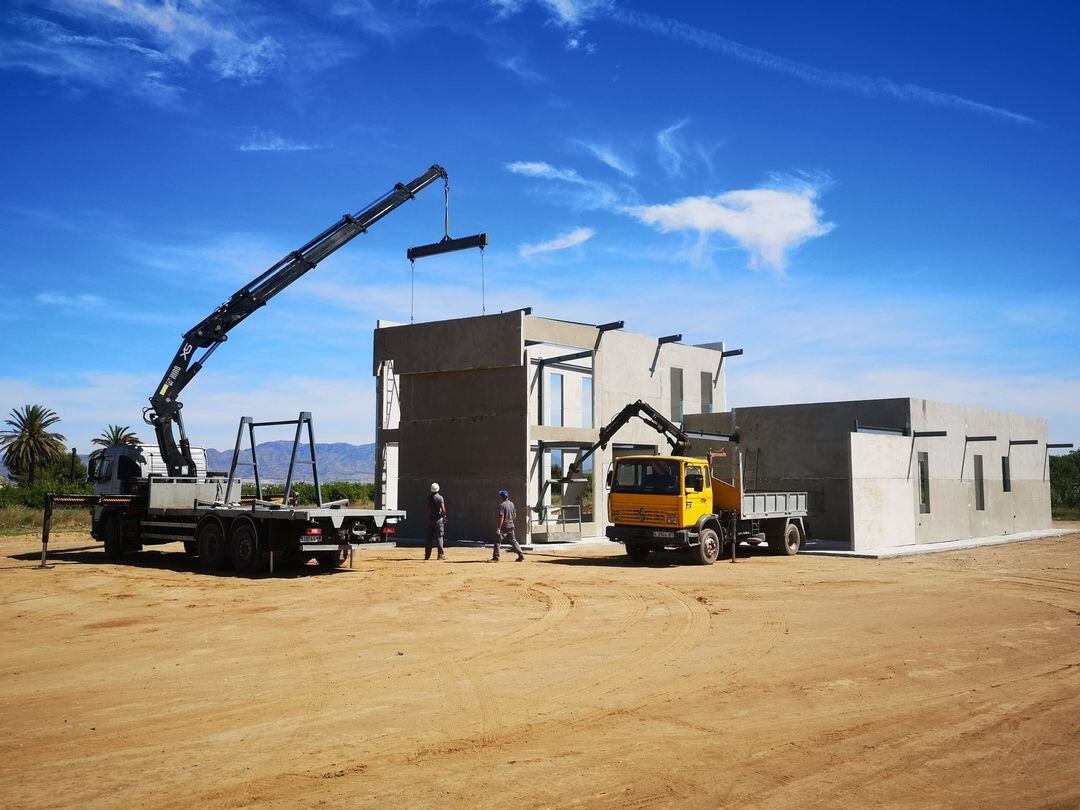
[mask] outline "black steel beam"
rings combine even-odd
[[[1074,443],[1048,443],[1047,446],[1048,449],[1070,449],[1074,447]]]
[[[722,357],[725,358],[730,357],[739,356],[743,355],[744,351],[743,349],[737,349],[733,350],[722,351]]]
[[[602,332],[621,329],[624,327],[624,321],[620,320],[621,321],[616,321],[599,325],[596,327],[598,331]]]
[[[682,334],[675,334],[671,335],[658,338],[658,344],[663,345],[663,344],[672,343],[678,342],[682,340]]]
[[[915,431],[911,434],[914,438],[937,437],[945,437],[949,434],[944,429],[940,431]]]
[[[1036,439],[1026,439],[1024,440],[1009,440],[1009,446],[1020,445],[1037,445],[1040,441]]]
[[[484,249],[488,244],[488,238],[486,233],[480,233],[471,236],[456,238],[444,238],[438,242],[425,245],[415,246],[407,249],[407,259],[411,261],[421,258],[474,248]]]
[[[995,435],[986,435],[982,436],[966,436],[965,439],[968,442],[975,442],[996,441],[998,437]]]
[[[564,363],[575,360],[591,357],[593,354],[593,350],[585,350],[574,353],[548,358],[538,358],[538,365],[542,366],[550,364],[555,364]]]
[[[905,429],[900,429],[860,424],[859,419],[854,419],[854,432],[859,432],[874,431],[883,434],[897,435],[901,436],[905,435]]]

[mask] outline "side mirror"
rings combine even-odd
[[[97,479],[97,473],[99,458],[93,458],[88,461],[87,472],[87,482],[91,484],[95,483]]]
[[[606,485],[609,490],[612,485],[614,469],[612,469],[607,472],[606,479]]]

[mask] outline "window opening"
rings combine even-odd
[[[684,412],[683,407],[683,370],[680,368],[671,368],[670,373],[671,383],[670,387],[671,401],[671,407],[670,409],[672,421],[678,422],[682,420]]]
[[[700,372],[701,392],[701,413],[713,413],[713,378],[711,372]]]
[[[1009,456],[1002,456],[1002,484],[1003,492],[1011,492],[1011,473]]]
[[[563,427],[564,401],[563,393],[564,387],[564,379],[562,374],[556,373],[552,373],[550,377],[549,392],[550,390],[550,415],[549,424],[552,426]]]
[[[929,461],[927,452],[918,452],[918,459],[919,510],[921,514],[928,514],[931,512],[929,475]]]
[[[985,511],[985,506],[984,477],[983,470],[983,455],[976,454],[974,457],[975,498],[975,507],[976,511]]]

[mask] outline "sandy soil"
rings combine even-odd
[[[252,580],[201,574],[173,547],[109,564],[96,546],[59,555],[53,570],[32,570],[33,537],[0,540],[0,804],[6,807],[145,806],[588,806],[1080,806],[1080,534],[973,551],[880,561],[747,555],[734,565],[629,564],[616,547],[531,555],[526,563],[486,564],[483,550],[451,549],[448,563],[422,562],[420,551],[384,548],[358,555],[355,569],[325,574],[312,565],[289,577]],[[86,535],[60,535],[58,548],[88,547]]]

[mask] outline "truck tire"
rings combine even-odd
[[[776,544],[775,549],[778,554],[789,556],[797,554],[801,547],[802,541],[802,534],[798,525],[792,522],[787,525],[782,536]]]
[[[203,566],[210,570],[215,571],[224,569],[228,561],[227,546],[221,525],[215,520],[209,520],[199,528],[197,534],[198,552],[200,560]]]
[[[626,554],[632,561],[640,563],[647,561],[651,553],[652,549],[646,545],[638,543],[628,542],[625,546]]]
[[[229,557],[235,570],[242,574],[254,574],[264,570],[267,556],[265,549],[261,547],[256,529],[253,525],[244,519],[235,523],[232,530],[229,546]]]
[[[703,565],[710,565],[716,562],[719,557],[721,547],[721,543],[716,531],[710,528],[703,528],[700,532],[698,537],[699,543],[697,547],[692,550],[693,559],[697,563]]]
[[[109,515],[103,518],[101,532],[104,544],[104,552],[106,557],[110,559],[118,559],[124,556],[126,549],[124,544],[122,526],[119,517],[115,515]]]
[[[348,560],[348,553],[347,549],[340,549],[336,551],[322,552],[316,552],[315,557],[320,567],[327,569],[335,569],[340,567]]]

